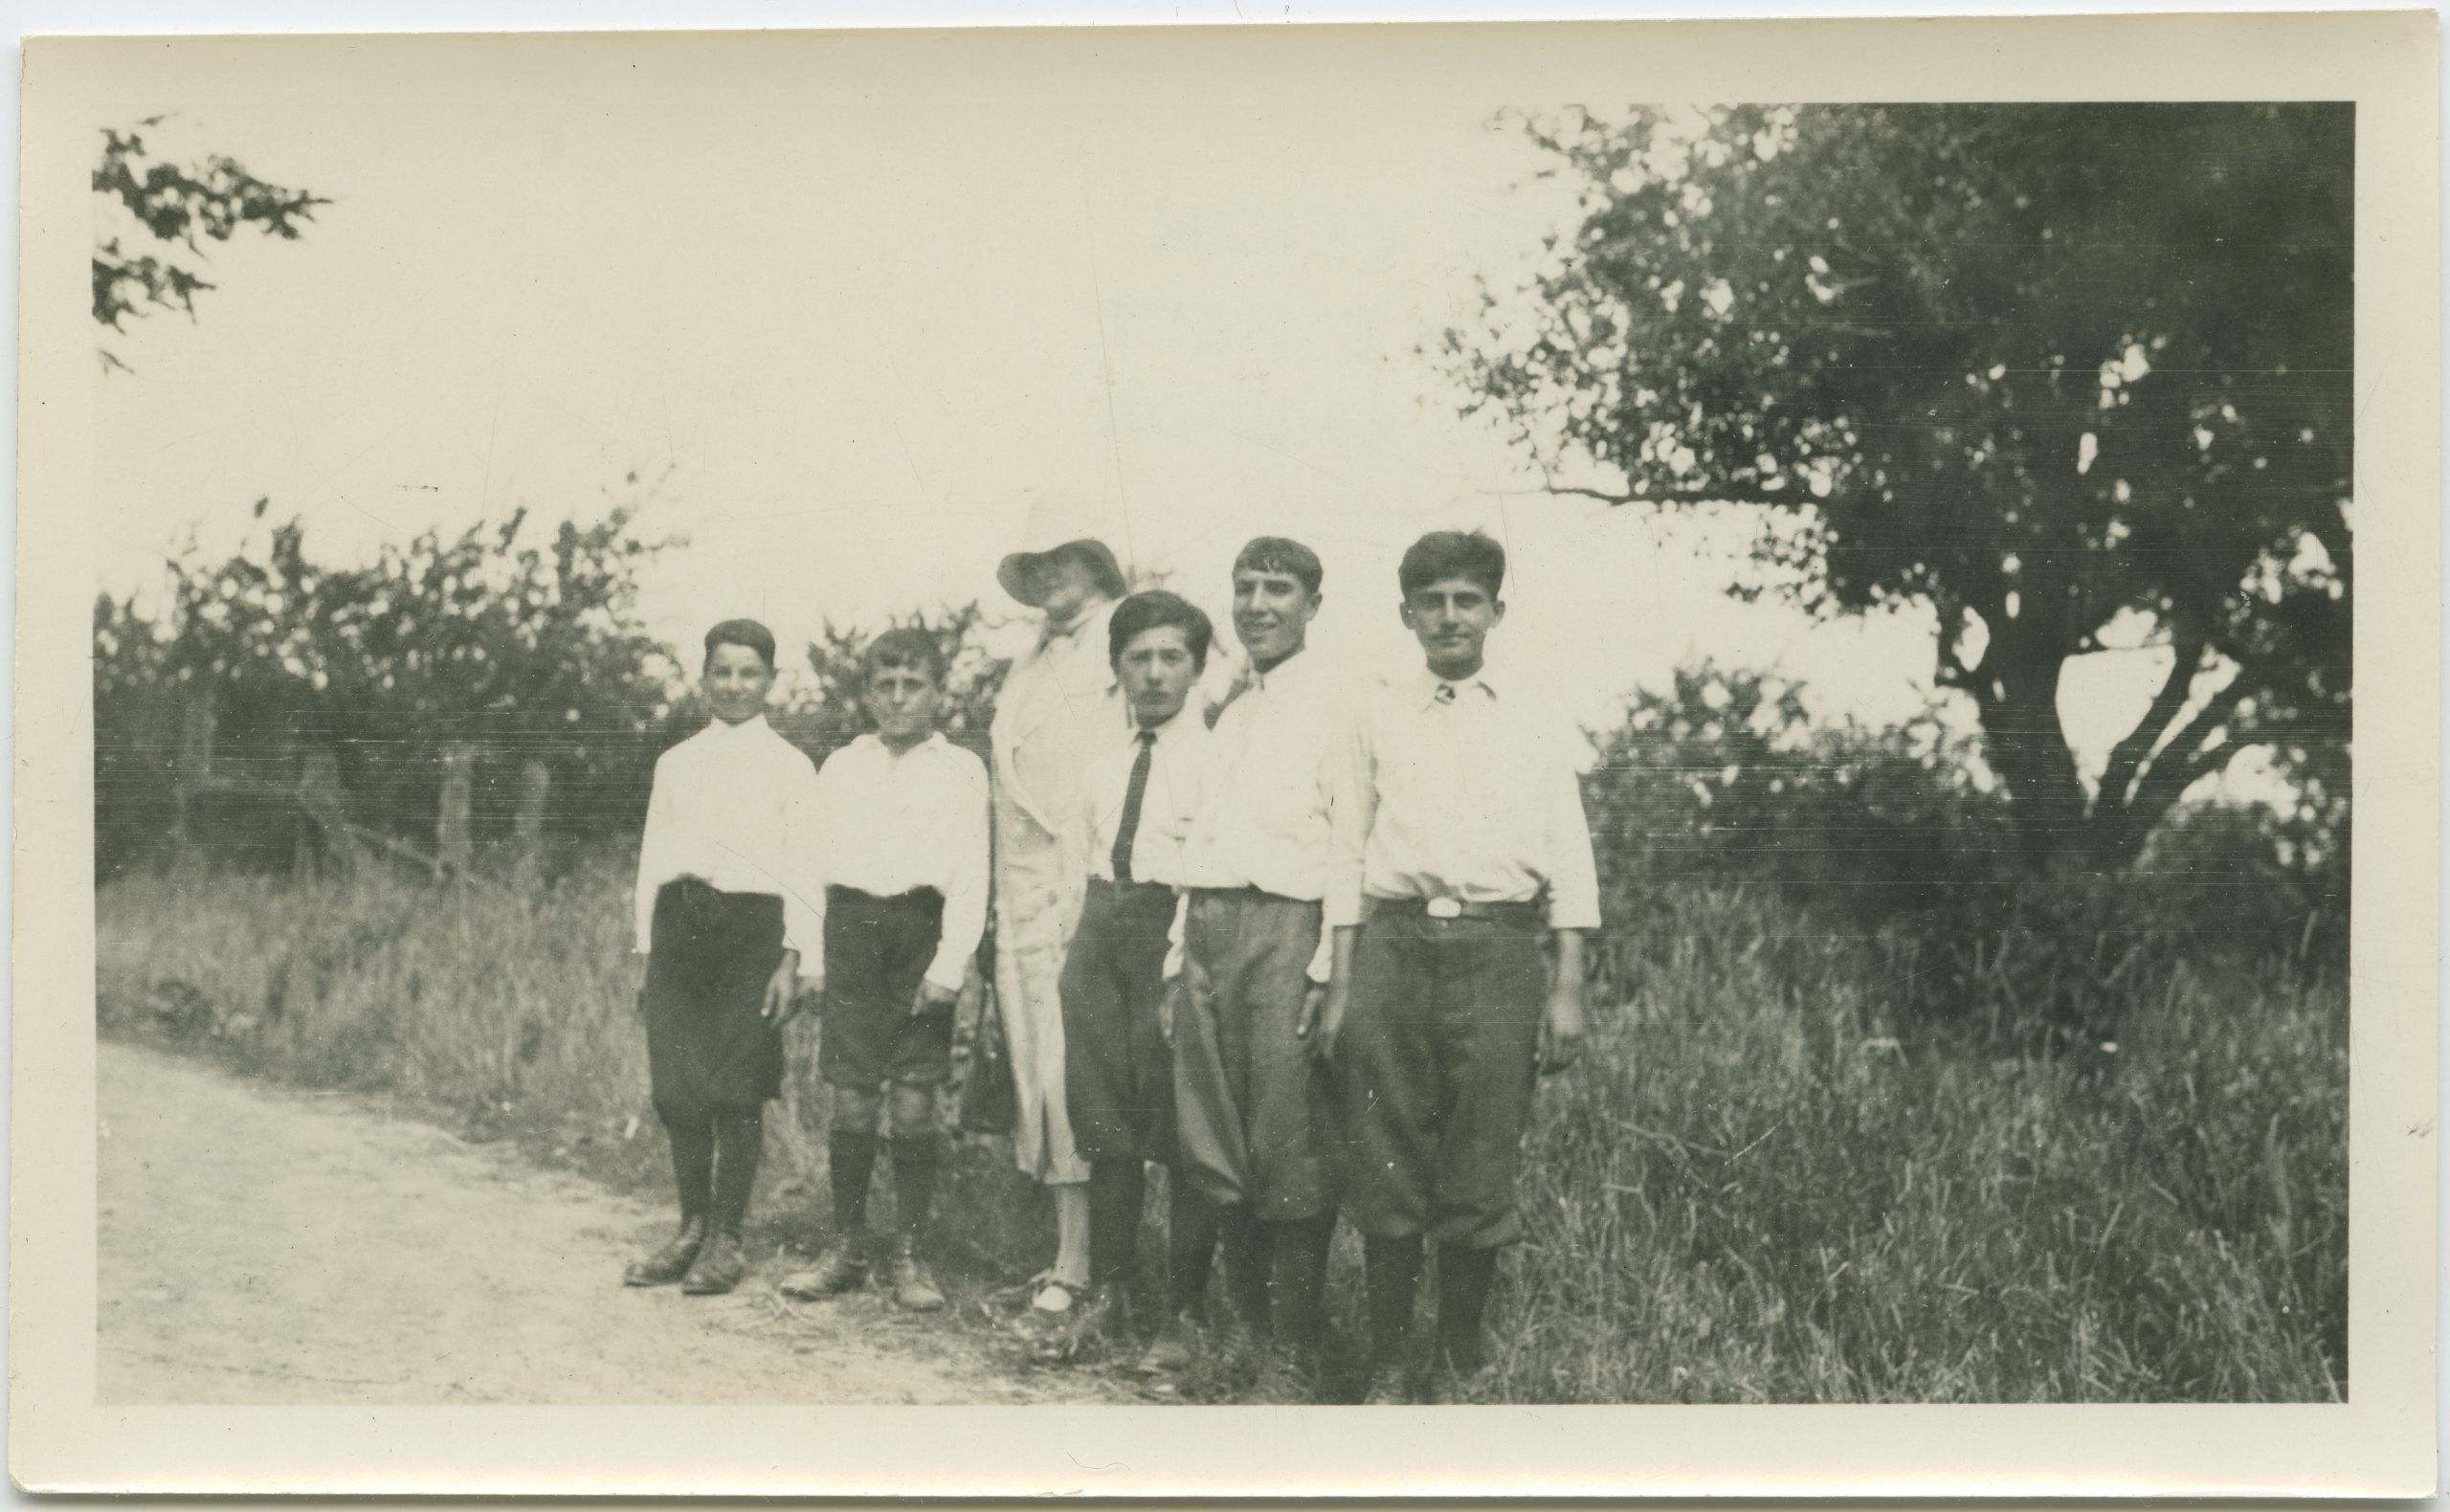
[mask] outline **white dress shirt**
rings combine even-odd
[[[657,763],[640,853],[635,899],[636,950],[649,950],[656,896],[665,883],[692,876],[724,893],[776,895],[784,901],[785,945],[798,951],[803,967],[813,975],[820,962],[822,878],[814,841],[816,773],[809,758],[758,717],[735,725],[719,720],[663,753]]]
[[[1318,901],[1325,898],[1336,773],[1352,718],[1348,692],[1306,649],[1265,672],[1251,671],[1246,689],[1225,705],[1212,733],[1211,783],[1186,846],[1187,886],[1222,889],[1250,888],[1299,901]],[[1332,939],[1325,930],[1309,972],[1313,981],[1327,981]]]
[[[1564,728],[1502,692],[1485,674],[1450,681],[1424,671],[1392,681],[1365,698],[1339,766],[1325,922],[1330,927],[1359,923],[1365,898],[1499,902],[1529,901],[1545,897],[1551,929],[1592,929],[1600,925],[1595,867],[1575,767]]]
[[[1132,881],[1186,886],[1184,845],[1208,786],[1212,738],[1203,719],[1187,701],[1183,710],[1157,730],[1131,854]],[[1094,879],[1113,880],[1112,852],[1119,832],[1130,776],[1140,749],[1136,723],[1112,726],[1105,744],[1092,753],[1084,779],[1081,835],[1087,847],[1086,875]]]
[[[935,733],[898,756],[875,734],[862,735],[830,756],[817,775],[818,853],[824,881],[886,899],[931,887],[945,899],[939,945],[924,979],[947,991],[958,991],[983,931],[988,899],[988,778],[980,759]]]

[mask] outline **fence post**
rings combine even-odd
[[[472,808],[476,749],[468,743],[455,742],[444,745],[440,755],[442,777],[435,834],[435,875],[467,875],[472,857]]]
[[[355,842],[345,826],[345,811],[336,752],[326,748],[307,751],[302,760],[296,799],[303,819],[299,827],[295,872],[311,879],[317,874],[319,858],[329,858],[337,871],[347,872],[355,860]]]
[[[182,724],[173,783],[172,841],[183,846],[191,841],[194,809],[212,779],[212,749],[217,721],[215,687],[210,682],[199,680],[189,685],[182,701]]]
[[[545,827],[551,782],[550,767],[543,760],[530,758],[522,765],[514,821],[515,865],[530,875],[541,868],[544,848]]]

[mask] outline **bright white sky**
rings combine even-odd
[[[1396,668],[1415,655],[1394,619],[1393,561],[1422,529],[1481,524],[1508,542],[1516,565],[1492,661],[1533,673],[1593,722],[1622,694],[1700,656],[1802,677],[1823,709],[1882,722],[1920,706],[1930,669],[1930,625],[1908,618],[1830,628],[1720,594],[1737,543],[1581,500],[1542,498],[1500,436],[1465,420],[1422,348],[1475,308],[1475,275],[1510,287],[1571,201],[1497,106],[1453,88],[1364,101],[1322,80],[1257,80],[1229,63],[1193,81],[1123,67],[936,73],[917,48],[890,55],[735,41],[551,58],[543,43],[469,56],[391,43],[324,56],[314,69],[246,63],[175,77],[132,67],[96,123],[178,112],[151,140],[167,151],[227,151],[265,177],[333,197],[302,241],[216,246],[198,322],[158,314],[112,344],[136,371],[102,377],[97,567],[106,589],[138,588],[189,527],[212,550],[235,545],[256,497],[305,519],[314,553],[354,560],[385,542],[527,505],[541,521],[601,512],[632,470],[657,479],[644,529],[689,538],[651,571],[646,607],[656,633],[679,647],[719,616],[755,614],[796,646],[825,619],[872,623],[898,609],[980,598],[1002,611],[991,567],[1015,543],[1030,489],[1070,490],[1123,506],[1138,558],[1219,612],[1233,549],[1261,530],[1304,538],[1328,564],[1318,645],[1359,665]],[[2163,666],[2148,655],[2095,659],[2071,678],[2079,742],[2099,752],[2130,723]]]

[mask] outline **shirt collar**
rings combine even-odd
[[[1263,690],[1287,684],[1297,685],[1308,678],[1308,670],[1316,658],[1304,646],[1268,671],[1261,671],[1254,664],[1250,665],[1247,673],[1249,684],[1254,690]]]
[[[1468,678],[1454,679],[1443,678],[1425,668],[1418,676],[1415,685],[1415,695],[1420,706],[1427,707],[1439,702],[1438,691],[1441,686],[1450,684],[1455,687],[1459,696],[1469,692],[1492,702],[1499,699],[1498,691],[1488,678],[1487,671],[1484,665],[1481,671]]]
[[[930,753],[948,745],[941,729],[935,731],[903,752],[897,754],[881,741],[880,735],[873,731],[858,736],[856,742],[869,747],[878,756],[889,761],[897,761]]]
[[[1187,699],[1183,708],[1171,719],[1155,729],[1155,746],[1161,748],[1169,747],[1194,731],[1205,729],[1205,722],[1194,709],[1195,699]],[[1125,719],[1126,746],[1136,745],[1142,728],[1126,707]]]
[[[718,718],[710,718],[707,732],[712,739],[721,742],[745,742],[771,732],[766,715],[761,713],[736,725]]]

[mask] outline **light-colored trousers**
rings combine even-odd
[[[1080,885],[1059,841],[999,791],[995,805],[997,940],[995,953],[997,994],[1015,1082],[1014,1158],[1019,1170],[1044,1185],[1086,1182],[1090,1169],[1076,1148],[1067,1111],[1064,1038],[1058,983],[1080,905]]]

